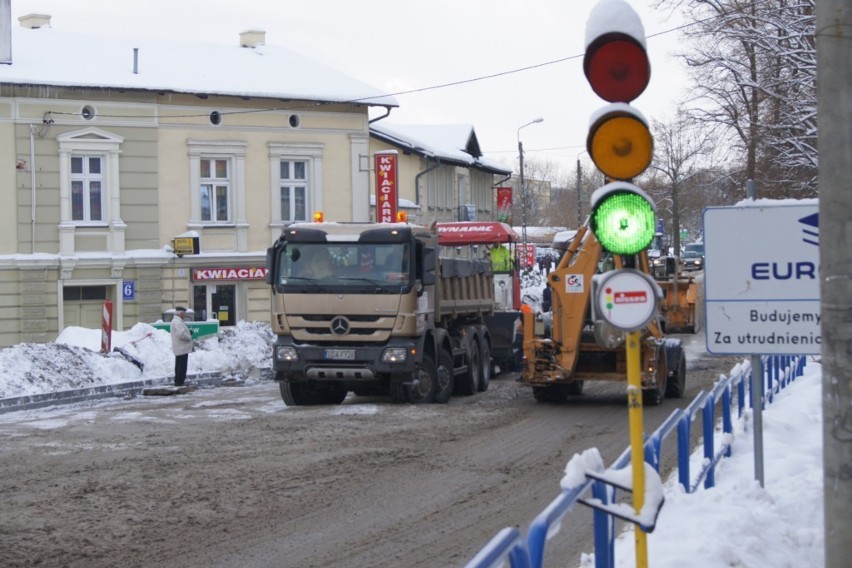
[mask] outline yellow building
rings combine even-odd
[[[234,36],[232,45],[195,45],[144,40],[98,39],[51,27],[49,14],[19,17],[18,25],[0,26],[11,33],[0,39],[0,53],[13,56],[0,67],[0,190],[5,207],[0,207],[0,345],[53,341],[66,326],[100,327],[106,299],[113,304],[112,329],[128,329],[138,322],[154,323],[173,305],[190,306],[198,319],[217,320],[222,325],[269,320],[269,291],[264,281],[266,250],[287,223],[310,219],[314,210],[323,210],[326,220],[367,221],[371,215],[371,136],[369,110],[377,107],[383,117],[399,104],[392,96],[281,47],[266,45],[265,32],[254,29]],[[414,199],[413,180],[402,179],[401,188]]]

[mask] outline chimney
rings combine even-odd
[[[29,29],[38,29],[44,27],[51,28],[50,24],[51,16],[43,14],[29,14],[18,18],[21,27]]]
[[[240,33],[240,46],[252,48],[265,45],[265,30],[247,30]]]

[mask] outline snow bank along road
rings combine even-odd
[[[4,566],[175,566],[377,567],[386,566],[435,567],[462,566],[501,528],[512,524],[523,529],[557,494],[565,465],[573,454],[597,446],[608,465],[628,444],[626,398],[623,385],[587,382],[585,394],[558,405],[535,403],[529,388],[518,384],[511,373],[495,377],[488,392],[471,397],[454,397],[448,405],[397,406],[382,398],[351,397],[338,407],[284,407],[275,384],[264,380],[233,388],[201,389],[182,396],[139,398],[0,415],[0,545]],[[571,513],[548,550],[548,560],[578,566],[580,552],[592,551],[591,513],[581,508]],[[645,410],[646,431],[651,431],[679,404],[685,404],[732,366],[732,360],[699,359],[691,361],[686,398]]]

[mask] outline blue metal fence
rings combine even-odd
[[[747,360],[732,369],[730,376],[722,376],[710,392],[701,391],[686,409],[677,409],[644,442],[644,460],[659,472],[663,443],[673,431],[677,432],[677,449],[678,481],[691,494],[703,483],[706,489],[715,486],[715,467],[722,458],[730,456],[733,439],[734,407],[739,418],[750,399],[747,395],[752,369]],[[548,532],[563,519],[577,501],[591,489],[593,499],[604,505],[615,502],[616,491],[612,486],[588,477],[585,482],[562,492],[532,521],[525,542],[518,529],[507,527],[498,532],[464,568],[492,568],[507,564],[512,568],[542,568]],[[771,356],[762,358],[765,382],[763,404],[770,404],[775,395],[803,373],[806,361],[806,356]],[[594,543],[596,568],[610,568],[614,566],[615,524],[610,514],[596,507],[594,514]],[[693,421],[701,415],[704,457],[701,467],[693,477],[690,468],[690,439]],[[614,462],[610,470],[619,470],[629,466],[631,457],[629,446]],[[716,443],[716,411],[720,403],[722,440]],[[733,394],[736,388],[736,408]]]

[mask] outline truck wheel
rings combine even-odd
[[[412,404],[416,404],[432,402],[434,399],[437,381],[435,364],[430,355],[424,354],[421,362],[416,365],[413,374],[414,382],[409,384],[402,384],[404,397],[407,402]]]
[[[434,403],[444,404],[448,402],[452,393],[454,384],[453,363],[452,357],[445,349],[440,349],[438,357],[438,365],[436,369],[436,385],[434,399]]]
[[[490,352],[490,347],[487,341],[483,339],[481,350],[481,368],[478,389],[481,392],[486,392],[489,386],[493,367],[493,363]]]
[[[668,377],[666,385],[665,396],[671,398],[683,398],[685,391],[686,365],[686,359],[681,349],[678,361],[677,368],[674,374]]]
[[[287,381],[279,383],[280,391],[282,398],[287,406],[315,405],[332,404],[341,404],[346,397],[348,391],[343,386],[338,384],[314,385],[308,382],[292,382]]]
[[[476,393],[479,385],[481,370],[480,348],[478,342],[475,341],[471,343],[470,350],[468,354],[468,369],[460,377],[460,381],[456,383],[456,387],[457,393],[463,396],[469,396]]]
[[[305,382],[293,382],[285,381],[279,383],[280,393],[284,402],[288,406],[292,406],[311,405],[316,404],[309,387],[309,383]]]

